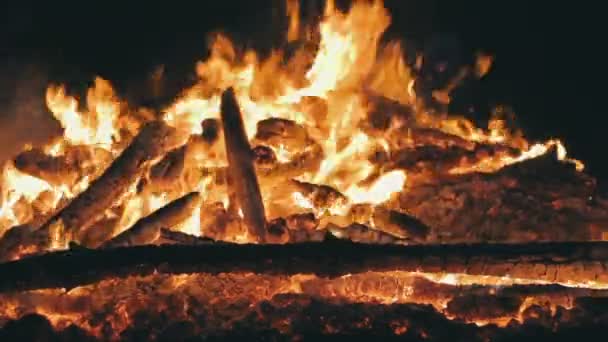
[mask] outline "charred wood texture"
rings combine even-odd
[[[65,230],[77,236],[79,232],[87,228],[98,219],[101,214],[116,203],[128,190],[135,181],[143,175],[149,162],[162,156],[176,142],[174,138],[174,129],[160,122],[154,122],[145,126],[139,134],[123,152],[100,177],[91,183],[87,190],[78,196],[46,225],[50,225],[61,219]]]
[[[122,247],[148,244],[152,243],[161,237],[161,228],[172,228],[184,221],[191,215],[197,206],[200,206],[201,199],[199,193],[193,192],[168,204],[168,205],[159,209],[148,216],[141,219],[128,229],[113,238],[102,245],[103,248]]]
[[[196,246],[171,245],[135,247],[99,250],[79,249],[52,253],[0,265],[0,292],[48,288],[68,288],[96,282],[106,278],[157,273],[168,273],[173,274],[199,272],[214,274],[228,272],[248,272],[277,275],[310,274],[333,277],[364,272],[401,271],[444,272],[517,278],[558,283],[566,283],[574,280],[582,283],[608,283],[608,243],[485,244],[408,246],[381,245],[368,245],[341,241],[328,240],[321,243],[311,243],[280,245],[240,245],[224,243]]]
[[[263,240],[265,236],[266,224],[265,211],[253,161],[253,155],[245,129],[241,112],[233,89],[229,89],[222,95],[221,114],[229,168],[231,191],[243,213],[244,221],[253,236]]]
[[[42,149],[33,149],[20,153],[14,160],[14,164],[17,169],[32,176],[42,179],[54,185],[64,185],[73,186],[77,180],[85,175],[95,174],[100,165],[107,165],[111,160],[111,153],[101,148],[93,148],[77,146],[68,146],[64,155],[58,156],[53,156],[47,155]]]

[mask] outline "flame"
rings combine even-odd
[[[2,172],[2,200],[0,208],[0,235],[11,227],[30,222],[37,213],[33,202],[46,195],[49,215],[55,212],[61,199],[68,200],[81,193],[108,165],[100,162],[94,152],[102,149],[115,158],[145,120],[160,120],[177,129],[187,143],[181,161],[152,161],[167,166],[168,174],[157,177],[163,185],[158,186],[148,170],[103,218],[117,218],[114,234],[126,230],[138,220],[191,191],[200,191],[205,206],[221,203],[230,210],[226,172],[227,159],[219,117],[222,92],[230,86],[234,89],[243,117],[246,132],[253,146],[261,144],[271,167],[258,171],[263,194],[267,211],[284,215],[303,210],[320,215],[326,212],[344,216],[356,205],[381,206],[395,198],[394,194],[408,191],[410,183],[439,176],[427,170],[420,172],[392,163],[393,155],[410,152],[407,148],[427,144],[412,136],[411,131],[420,130],[444,134],[434,138],[442,149],[454,142],[462,149],[474,153],[478,147],[497,147],[497,153],[449,165],[446,173],[454,175],[476,172],[495,172],[506,166],[537,158],[554,150],[559,160],[573,164],[580,172],[585,167],[581,162],[568,157],[564,145],[558,140],[534,143],[528,142],[521,132],[511,127],[508,110],[497,107],[487,128],[479,128],[469,119],[428,109],[416,92],[416,72],[424,60],[420,54],[411,68],[405,57],[405,46],[399,42],[380,43],[392,20],[381,0],[355,2],[347,12],[341,11],[333,1],[328,1],[316,31],[300,22],[300,1],[288,0],[286,8],[288,19],[287,42],[305,42],[291,54],[277,48],[262,59],[254,50],[240,51],[226,34],[216,34],[211,42],[209,58],[196,64],[198,82],[157,115],[130,110],[116,95],[108,81],[97,77],[81,105],[63,86],[49,86],[46,95],[47,106],[64,129],[62,137],[41,148],[52,162],[65,162],[78,169],[75,184],[53,184],[45,179],[43,174],[29,174],[8,162]],[[473,66],[463,67],[445,88],[435,92],[441,101],[449,102],[451,91],[470,74],[481,78],[491,70],[492,57],[480,54]],[[298,189],[281,187],[293,179],[319,186],[328,186],[346,200],[320,204]],[[201,235],[201,218],[207,214],[200,207],[179,227],[169,227],[191,235]],[[228,241],[248,242],[252,238],[234,225],[217,236]],[[268,119],[284,119],[291,123],[269,127],[271,140],[259,136],[260,125]],[[242,209],[230,213],[236,221],[243,216]],[[380,125],[370,124],[379,115]],[[157,82],[162,78],[162,69],[158,69]],[[82,151],[89,153],[89,157],[81,157]]]
[[[293,54],[277,49],[263,59],[253,50],[241,52],[227,35],[217,34],[211,42],[209,58],[196,64],[198,82],[158,114],[130,110],[116,95],[109,82],[97,77],[82,104],[62,86],[51,85],[46,92],[46,105],[64,129],[63,136],[40,148],[49,159],[34,165],[46,171],[57,163],[76,169],[75,182],[55,182],[12,161],[5,163],[0,174],[0,238],[12,227],[30,224],[40,217],[55,216],[63,203],[83,192],[110,165],[99,157],[99,150],[116,158],[144,122],[160,119],[183,135],[186,144],[143,167],[142,175],[102,218],[115,220],[108,235],[117,236],[143,218],[192,191],[201,193],[201,202],[184,221],[166,229],[196,237],[203,236],[239,244],[259,241],[245,228],[243,210],[230,201],[224,136],[219,122],[222,91],[233,87],[243,116],[245,131],[256,153],[263,151],[258,176],[267,211],[285,218],[293,214],[306,214],[321,222],[327,216],[336,216],[347,224],[359,222],[354,209],[372,213],[365,221],[378,228],[380,213],[399,205],[396,195],[409,191],[411,185],[471,173],[495,173],[503,168],[555,152],[556,158],[582,172],[585,164],[569,157],[563,143],[557,139],[530,143],[519,130],[513,128],[506,108],[497,108],[486,128],[477,127],[472,120],[429,109],[416,91],[416,74],[424,60],[420,54],[411,68],[405,57],[406,46],[399,42],[380,43],[392,19],[381,0],[356,1],[347,13],[340,11],[333,0],[328,0],[317,30],[300,21],[300,1],[287,0],[286,13],[289,21],[285,40],[299,47]],[[214,308],[201,311],[218,325],[235,323],[214,309],[241,312],[221,305],[248,302],[251,308],[278,295],[292,294],[353,303],[424,303],[448,317],[479,325],[494,324],[505,326],[512,320],[524,321],[527,308],[550,301],[551,314],[555,317],[558,305],[571,309],[573,299],[568,296],[526,294],[517,310],[494,317],[460,317],[449,312],[449,304],[461,291],[493,295],[507,287],[558,285],[569,289],[606,290],[608,285],[604,278],[586,282],[575,279],[554,281],[505,276],[489,276],[436,272],[387,272],[365,272],[329,279],[307,274],[290,276],[243,274],[236,272],[228,274],[154,275],[111,279],[78,288],[1,294],[0,320],[18,317],[27,311],[45,314],[56,328],[75,324],[98,337],[110,330],[117,334],[134,322],[142,308],[169,313],[167,317],[186,322],[202,301]],[[460,158],[441,172],[406,167],[394,162],[395,156],[426,144],[448,151],[454,145],[477,158]],[[462,68],[448,85],[430,94],[440,103],[449,104],[454,89],[471,74],[481,78],[490,72],[493,58],[480,53],[474,65]],[[50,250],[68,249],[70,239],[61,219],[49,226]],[[434,132],[427,141],[418,141],[412,131]],[[19,246],[19,257],[40,250],[35,246]],[[293,185],[295,179],[318,190],[309,191],[321,199]],[[496,154],[475,155],[480,148],[496,148]],[[105,320],[103,324],[85,319],[91,312]],[[153,75],[159,91],[163,68]],[[166,167],[154,177],[151,170],[160,165]],[[407,333],[407,326],[395,326],[395,332]],[[306,233],[324,228],[313,226]],[[256,318],[265,310],[256,309]],[[279,124],[269,119],[283,119]]]
[[[347,190],[346,194],[354,204],[364,204],[362,203],[377,205],[381,204],[390,200],[390,199],[393,194],[401,191],[405,185],[406,179],[406,174],[402,171],[393,171],[385,174],[367,189],[354,185]]]
[[[300,22],[300,15],[299,17],[300,9],[300,2],[297,0],[287,0],[287,5],[286,9],[287,11],[287,15],[289,18],[289,24],[287,37],[287,41],[290,42],[297,40],[299,38]]]
[[[65,88],[61,86],[52,86],[48,88],[46,96],[47,106],[65,130],[64,135],[66,142],[75,145],[85,145],[101,147],[110,150],[115,140],[119,138],[116,123],[120,108],[119,104],[115,97],[114,92],[109,82],[100,78],[96,78],[94,86],[88,91],[87,98],[87,107],[88,111],[84,113],[78,112],[78,103],[75,98],[67,96]]]

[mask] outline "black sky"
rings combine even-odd
[[[496,56],[494,69],[476,89],[493,103],[510,104],[516,111],[520,125],[533,137],[562,136],[575,157],[585,160],[593,173],[605,179],[608,174],[608,161],[604,161],[605,111],[603,90],[605,86],[603,48],[604,41],[599,8],[584,2],[524,1],[386,0],[387,6],[392,10],[393,20],[390,34],[422,46],[434,37],[449,35],[456,37],[465,49],[489,51]],[[11,112],[15,107],[14,93],[16,88],[31,85],[31,97],[48,80],[66,80],[78,83],[98,74],[116,83],[120,89],[127,88],[129,83],[150,73],[156,65],[165,64],[178,74],[191,72],[197,59],[204,55],[206,33],[219,29],[227,30],[253,45],[272,45],[277,34],[276,26],[272,26],[274,0],[172,1],[32,1],[25,0],[4,5],[0,13],[0,62],[2,98],[0,112],[4,126],[18,119]]]

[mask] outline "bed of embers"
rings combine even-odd
[[[288,1],[290,48],[261,59],[252,51],[239,51],[226,36],[215,36],[208,59],[196,65],[199,81],[164,109],[136,108],[117,97],[109,82],[98,77],[81,104],[61,86],[49,86],[46,97],[49,110],[64,128],[63,135],[43,146],[29,146],[2,167],[0,207],[0,341],[160,340],[165,341],[257,337],[270,340],[315,339],[353,336],[438,341],[499,341],[533,337],[538,340],[574,339],[599,334],[608,324],[608,243],[608,203],[598,192],[595,179],[584,173],[584,164],[568,157],[561,141],[531,142],[511,126],[509,112],[499,107],[486,129],[478,128],[469,120],[444,112],[453,90],[462,82],[486,75],[492,58],[480,54],[474,63],[454,69],[435,66],[444,86],[427,92],[432,79],[416,77],[429,65],[423,56],[408,64],[399,42],[380,43],[391,18],[380,1],[357,2],[345,13],[329,1],[317,28],[299,23],[297,1]]]

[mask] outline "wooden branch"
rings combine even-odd
[[[201,198],[199,193],[193,192],[174,201],[138,221],[131,227],[103,244],[102,248],[124,247],[141,245],[153,243],[160,237],[162,228],[171,228],[186,220],[201,203]]]
[[[76,239],[77,233],[87,228],[107,209],[113,206],[128,190],[131,185],[144,173],[149,162],[159,157],[166,152],[175,141],[173,137],[175,130],[161,122],[154,122],[145,126],[127,148],[110,166],[100,177],[91,183],[89,187],[47,223],[42,229],[46,229],[55,222],[61,220],[66,231],[73,234]]]
[[[226,150],[228,158],[231,189],[243,213],[244,221],[252,235],[263,241],[265,237],[266,225],[265,211],[253,161],[253,156],[244,125],[242,116],[233,89],[229,89],[222,95],[221,112],[221,116],[225,138]]]
[[[340,241],[328,240],[324,242],[282,245],[241,245],[224,243],[195,246],[172,245],[150,246],[95,250],[75,250],[51,253],[0,265],[0,292],[48,288],[68,288],[96,282],[108,278],[150,274],[155,272],[172,274],[199,272],[213,274],[227,272],[248,272],[283,275],[304,274],[332,277],[365,272],[401,271],[444,272],[519,278],[554,283],[591,284],[608,284],[608,242],[509,244],[433,245],[406,246],[370,245]]]

